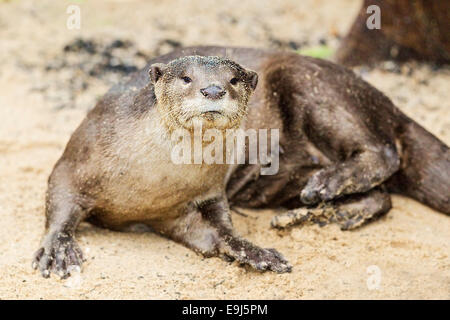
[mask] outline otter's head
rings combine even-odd
[[[187,56],[172,61],[167,64],[152,64],[149,72],[152,83],[154,84],[158,107],[167,125],[171,128],[181,128],[192,129],[195,123],[201,123],[204,128],[211,128],[224,129],[238,127],[241,121],[247,112],[247,105],[251,94],[256,88],[258,77],[256,73],[245,69],[233,61],[219,57]]]

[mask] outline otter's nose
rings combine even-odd
[[[200,91],[206,98],[213,99],[219,99],[224,96],[226,92],[220,87],[215,85],[211,85],[206,88],[200,89]]]

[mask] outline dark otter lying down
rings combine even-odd
[[[398,192],[418,200],[446,214],[450,214],[450,153],[448,147],[398,110],[387,97],[348,70],[332,63],[287,52],[239,48],[195,47],[176,51],[153,60],[127,82],[113,87],[98,103],[75,132],[49,178],[46,206],[46,232],[32,265],[47,278],[52,271],[63,277],[82,264],[82,255],[74,237],[77,226],[83,219],[119,231],[133,223],[144,223],[157,232],[183,244],[206,256],[229,257],[258,270],[291,271],[291,266],[277,250],[260,248],[235,234],[230,217],[230,205],[250,208],[283,207],[288,209],[286,214],[273,218],[272,227],[284,227],[309,221],[324,224],[331,222],[339,224],[342,229],[352,229],[389,211],[391,204],[389,192]],[[260,175],[262,163],[234,165],[210,163],[174,164],[169,155],[173,146],[169,134],[180,128],[193,132],[196,123],[223,132],[231,128],[256,129],[279,129],[279,168],[275,175]]]

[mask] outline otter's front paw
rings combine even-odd
[[[277,250],[270,248],[266,249],[258,247],[243,239],[231,239],[226,246],[224,253],[227,257],[234,259],[243,264],[247,264],[257,270],[262,271],[270,270],[279,273],[291,272],[292,268],[290,264]]]
[[[49,235],[45,238],[41,247],[35,254],[33,259],[32,266],[35,269],[39,269],[43,277],[48,278],[52,272],[58,275],[62,278],[67,278],[72,273],[76,271],[80,272],[83,259],[82,253],[76,241],[70,236],[64,233],[58,233],[54,235]]]

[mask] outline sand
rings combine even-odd
[[[44,279],[31,269],[31,257],[37,247],[44,228],[44,198],[47,178],[71,134],[95,102],[121,74],[90,76],[77,64],[90,59],[88,54],[63,54],[63,47],[78,37],[94,40],[104,44],[119,38],[133,41],[133,46],[121,53],[125,62],[129,54],[134,65],[141,68],[146,58],[168,51],[179,42],[183,45],[212,44],[283,48],[314,45],[325,42],[332,48],[336,47],[340,36],[344,35],[359,7],[359,1],[304,1],[234,0],[222,1],[38,1],[0,1],[0,299],[325,299],[371,299],[375,298],[390,299],[450,299],[450,218],[412,200],[398,196],[393,197],[393,208],[387,216],[356,231],[342,233],[337,226],[306,226],[279,232],[269,228],[272,211],[246,211],[248,217],[233,214],[234,225],[242,235],[261,246],[277,248],[295,266],[290,274],[258,273],[215,258],[205,259],[180,245],[151,233],[118,233],[82,224],[76,236],[87,258],[81,274],[68,280]],[[450,69],[411,63],[402,67],[387,63],[377,68],[357,70],[365,79],[384,92],[405,112],[445,142],[450,145]],[[69,4],[78,4],[83,12],[81,30],[67,30],[66,25],[66,9]],[[53,66],[64,60],[67,66]]]

